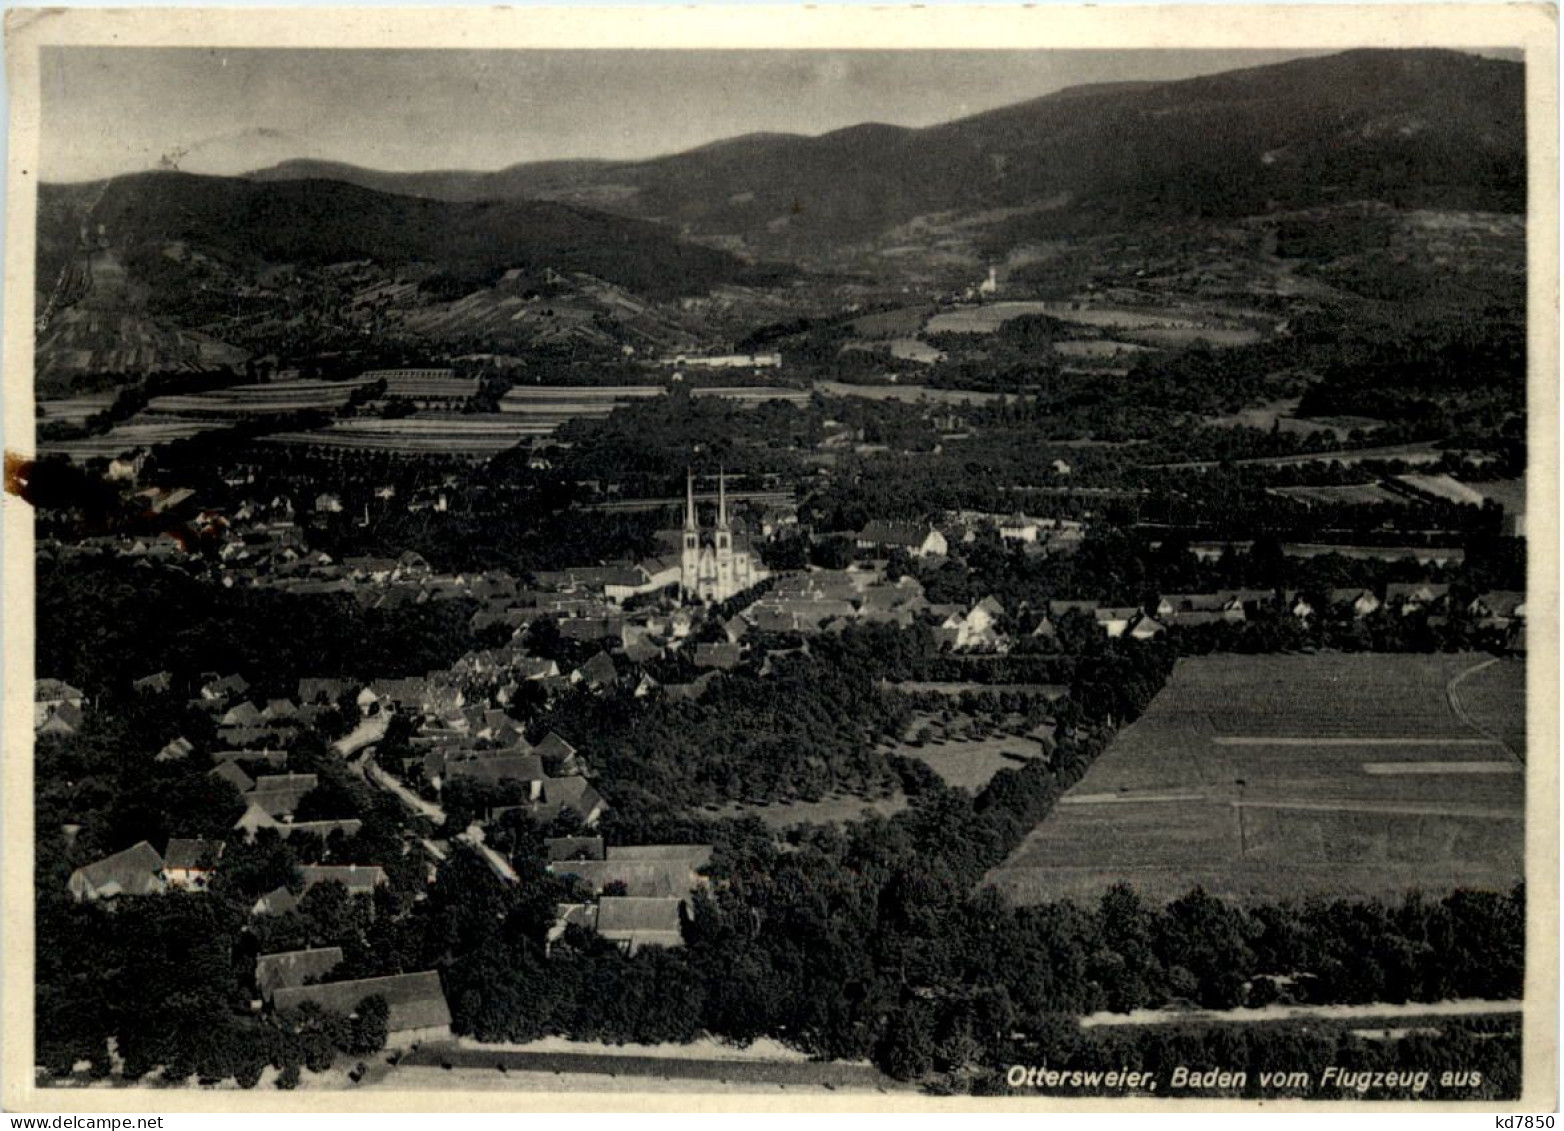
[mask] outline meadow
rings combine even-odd
[[[1113,882],[1128,882],[1153,899],[1173,898],[1199,883],[1215,894],[1241,899],[1277,899],[1321,895],[1397,897],[1409,887],[1434,892],[1460,887],[1506,890],[1523,875],[1524,766],[1498,735],[1523,731],[1524,662],[1474,655],[1322,654],[1311,656],[1218,656],[1182,659],[1167,686],[1140,720],[1126,729],[1015,853],[988,878],[1020,902],[1096,897]]]

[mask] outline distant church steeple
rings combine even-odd
[[[681,573],[681,592],[685,600],[722,602],[757,583],[768,575],[747,549],[737,549],[727,509],[725,469],[719,468],[718,503],[715,527],[705,539],[700,528],[695,499],[693,470],[687,468],[685,525],[682,538]]]

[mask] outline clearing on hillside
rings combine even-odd
[[[1478,655],[1326,654],[1311,656],[1216,656],[1184,659],[1144,717],[1125,730],[1048,817],[988,879],[1020,902],[1096,897],[1113,882],[1128,882],[1153,899],[1177,897],[1199,883],[1214,894],[1243,899],[1278,899],[1312,894],[1398,897],[1410,887],[1432,893],[1457,887],[1506,890],[1523,878],[1525,772],[1496,772],[1507,761],[1520,768],[1524,750],[1524,662]]]

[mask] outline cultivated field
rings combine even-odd
[[[150,400],[147,410],[149,414],[234,419],[261,415],[288,413],[310,410],[332,411],[345,407],[355,392],[370,383],[365,377],[344,381],[302,380],[281,380],[258,384],[238,385],[196,393],[158,396]]]
[[[39,443],[39,454],[61,454],[79,462],[100,458],[110,459],[143,448],[152,448],[212,432],[221,432],[230,427],[230,422],[214,419],[191,419],[173,416],[150,416],[143,414],[116,425],[104,433],[70,440]]]
[[[815,390],[830,396],[855,397],[879,401],[886,400],[907,403],[930,403],[951,405],[992,403],[1006,399],[1005,394],[981,391],[937,388],[906,384],[862,385],[831,381],[818,381],[814,385]]]
[[[547,434],[549,430],[535,424],[523,416],[508,413],[440,414],[425,413],[414,416],[389,419],[363,417],[342,421],[317,431],[279,433],[266,438],[266,442],[328,449],[363,451],[405,456],[438,455],[477,461],[489,458],[531,436]]]
[[[1396,495],[1377,483],[1370,484],[1284,487],[1268,488],[1269,493],[1280,497],[1327,504],[1378,505],[1405,501],[1404,497]]]
[[[1198,884],[1229,898],[1277,899],[1315,893],[1396,897],[1411,887],[1433,892],[1460,886],[1504,890],[1522,878],[1524,766],[1498,737],[1522,728],[1523,663],[1475,655],[1326,655],[1308,656],[1216,656],[1181,660],[1171,680],[1142,719],[1124,731],[1081,781],[990,880],[1024,903],[1068,897],[1094,899],[1112,882],[1129,882],[1153,898],[1171,898]]]
[[[1093,306],[1057,301],[1012,301],[957,308],[937,314],[926,325],[926,333],[944,332],[984,334],[995,332],[1004,322],[1029,314],[1043,314],[1065,322],[1122,333],[1159,346],[1181,346],[1204,339],[1214,345],[1240,345],[1259,340],[1260,334],[1247,326],[1230,324],[1224,319],[1212,319],[1196,311],[1175,311],[1156,308]]]
[[[1453,706],[1463,720],[1478,730],[1498,739],[1523,763],[1526,759],[1526,666],[1522,660],[1502,660],[1473,671],[1453,687]]]

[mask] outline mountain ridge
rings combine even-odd
[[[528,198],[572,203],[671,226],[687,236],[754,256],[822,266],[847,246],[869,243],[921,216],[1036,207],[1039,201],[1063,201],[1039,212],[1032,238],[1068,236],[1116,225],[1233,217],[1349,199],[1380,200],[1396,207],[1521,212],[1525,209],[1524,66],[1447,50],[1356,50],[1174,81],[1089,84],[923,128],[864,123],[818,135],[753,133],[646,160],[521,163],[485,173],[390,174],[342,166],[337,174],[392,192],[460,200]],[[286,180],[291,170],[277,166],[251,175],[256,180]]]

